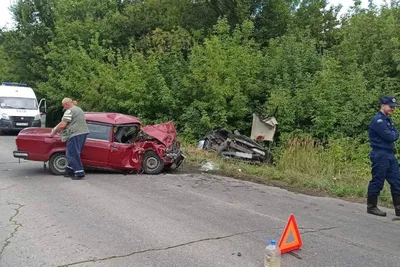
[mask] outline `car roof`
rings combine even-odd
[[[132,116],[119,113],[98,112],[85,112],[85,119],[88,121],[98,122],[102,123],[113,124],[141,124],[141,120],[137,118]]]

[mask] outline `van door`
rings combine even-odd
[[[45,98],[42,98],[39,103],[38,105],[39,111],[41,122],[41,126],[42,128],[46,127],[46,121],[47,107],[47,103]]]

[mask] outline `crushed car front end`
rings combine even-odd
[[[174,125],[172,121],[167,122],[154,125],[149,125],[142,128],[143,133],[151,139],[154,139],[158,141],[162,147],[160,155],[163,159],[167,167],[171,169],[175,169],[182,165],[185,159],[185,155],[181,149],[181,143],[177,139],[177,133]]]
[[[181,166],[185,159],[185,156],[180,146],[181,145],[179,141],[175,141],[169,147],[168,146],[164,152],[164,160],[170,162],[168,162],[171,166],[174,165],[174,169],[179,168],[177,167]]]

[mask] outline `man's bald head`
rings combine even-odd
[[[71,98],[64,98],[62,101],[63,106],[65,104],[72,103],[73,102]]]
[[[68,109],[72,107],[73,106],[74,106],[73,100],[70,98],[64,98],[62,101],[62,106],[66,109]]]

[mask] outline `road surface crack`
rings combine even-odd
[[[0,188],[0,192],[2,190],[6,190],[15,186],[17,184],[14,184],[12,185],[4,188]]]
[[[214,237],[191,241],[189,242],[176,245],[162,248],[147,249],[145,250],[135,251],[128,254],[122,255],[116,255],[104,258],[81,261],[63,265],[59,265],[58,267],[67,267],[80,264],[88,263],[92,262],[92,263],[96,262],[109,260],[113,259],[129,257],[138,254],[157,251],[163,251],[193,244],[207,241],[211,241],[229,238],[231,237],[257,232],[261,230],[254,230],[252,231],[242,232],[224,236]]]
[[[339,228],[340,227],[328,227],[326,228],[321,228],[313,230],[307,230],[302,233],[302,234],[313,233],[318,232],[331,230]]]
[[[15,210],[15,214],[9,218],[9,222],[13,224],[14,228],[9,237],[5,239],[3,246],[1,247],[0,254],[0,260],[1,260],[3,253],[5,249],[11,242],[11,240],[14,236],[18,230],[18,229],[23,225],[14,219],[19,215],[20,211],[21,208],[25,206],[17,203],[13,203],[7,202],[8,205],[12,205],[17,206],[14,210]]]

